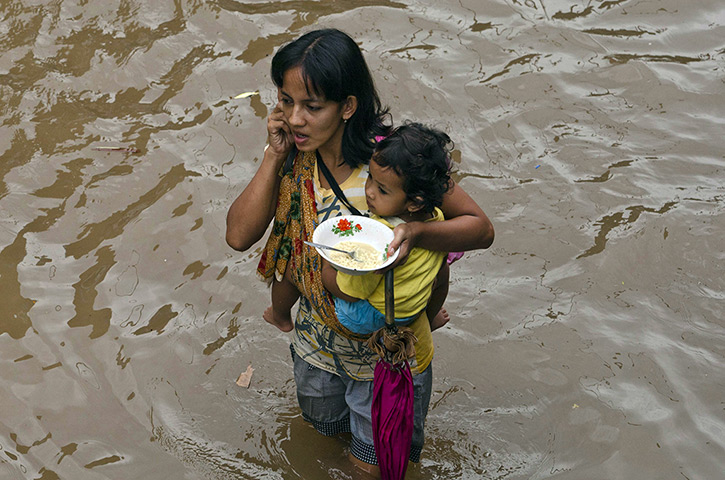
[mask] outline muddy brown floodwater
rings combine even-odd
[[[277,97],[268,73],[271,54],[280,45],[313,28],[333,26],[349,32],[364,50],[383,98],[399,121],[411,118],[446,129],[456,142],[456,178],[494,220],[497,236],[491,249],[468,254],[451,269],[450,325],[435,334],[434,387],[422,463],[409,471],[412,479],[717,479],[725,472],[725,151],[725,4],[719,0],[551,0],[249,1],[243,0],[0,1],[0,479],[354,479],[346,457],[346,438],[322,438],[302,418],[296,403],[287,336],[261,321],[270,294],[254,275],[260,245],[240,254],[224,242],[226,209],[256,171],[266,141],[265,117]],[[250,364],[254,370],[249,389],[234,384]]]

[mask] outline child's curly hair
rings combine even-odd
[[[372,159],[382,167],[390,167],[404,179],[403,188],[409,199],[420,205],[423,212],[430,213],[442,204],[443,196],[452,186],[450,174],[450,153],[453,148],[453,143],[447,134],[439,130],[415,122],[407,121],[402,125],[393,130],[391,134],[376,144]]]

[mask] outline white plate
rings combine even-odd
[[[370,244],[383,254],[394,237],[392,230],[382,223],[364,216],[344,215],[328,219],[318,225],[313,234],[312,242],[335,247],[340,241],[355,241]],[[381,264],[371,269],[359,268],[353,269],[336,264],[329,256],[329,252],[323,249],[316,248],[319,254],[333,265],[339,271],[354,275],[360,275],[378,270],[392,263],[398,256],[397,250]]]

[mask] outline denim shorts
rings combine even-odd
[[[305,420],[311,423],[320,434],[331,436],[348,431],[352,435],[350,453],[359,460],[374,465],[378,464],[374,446],[371,417],[371,409],[373,393],[373,381],[358,381],[345,376],[340,376],[318,368],[304,361],[291,348],[294,367],[294,376],[297,388],[297,398]],[[419,462],[424,440],[424,426],[432,392],[432,368],[430,364],[424,372],[413,376],[414,396],[414,427],[409,461]]]

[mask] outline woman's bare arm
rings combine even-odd
[[[280,178],[278,174],[284,159],[275,158],[274,153],[268,148],[265,152],[261,165],[250,182],[240,195],[236,198],[230,207],[227,216],[226,242],[235,250],[244,251],[248,249],[262,237],[274,215],[280,183]]]
[[[268,134],[268,144],[259,168],[250,182],[232,204],[229,209],[226,222],[227,226],[226,240],[230,247],[240,251],[245,251],[262,238],[269,224],[274,216],[280,184],[279,172],[293,145],[289,127],[284,119],[281,109],[278,104],[269,117],[267,122]]]
[[[398,258],[392,267],[396,266],[404,262],[413,247],[420,247],[432,250],[451,252],[452,251],[466,251],[488,248],[494,241],[494,227],[484,212],[468,194],[458,185],[454,184],[453,188],[444,196],[442,210],[446,219],[442,222],[411,222],[397,226],[394,231],[394,238],[389,247],[389,253],[392,254],[396,248],[401,248]]]

